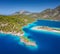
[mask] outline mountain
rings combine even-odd
[[[30,18],[34,18],[39,19],[37,18],[42,19],[47,19],[56,20],[60,20],[60,6],[57,6],[57,7],[53,9],[49,8],[45,10],[41,11],[43,12],[36,13],[32,13],[28,11],[22,10],[18,12],[14,13],[14,15],[19,15],[22,16],[20,15],[24,16],[28,16]]]
[[[13,13],[15,14],[13,15],[19,15],[20,14],[27,15],[31,14],[31,12],[23,10],[22,10],[18,12]]]
[[[53,18],[57,20],[60,20],[60,6],[57,7],[53,9],[49,9],[51,8],[45,10],[39,14],[40,17],[45,18],[52,18],[53,20]]]
[[[34,18],[47,19],[56,20],[60,20],[60,6],[57,7],[53,9],[48,8],[48,9],[41,11],[43,12],[37,13],[33,13],[29,15]]]

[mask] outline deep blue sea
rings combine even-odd
[[[51,32],[45,31],[41,31],[43,30],[39,31],[33,30],[30,28],[37,26],[46,26],[53,27],[60,28],[60,22],[59,21],[55,21],[43,20],[38,20],[22,28],[24,33],[24,36],[28,36],[28,38],[30,38],[34,40],[35,42],[36,40],[37,48],[32,48],[34,49],[24,46],[26,45],[21,45],[20,42],[20,37],[18,36],[14,36],[10,34],[6,34],[0,33],[0,54],[60,54],[60,34],[58,33]]]

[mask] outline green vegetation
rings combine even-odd
[[[10,32],[15,32],[13,31],[18,32],[22,32],[22,27],[28,24],[29,23],[33,22],[35,19],[33,17],[32,19],[27,16],[21,15],[16,15],[6,16],[0,15],[0,31],[3,30],[1,31]]]

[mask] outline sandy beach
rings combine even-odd
[[[54,30],[53,28],[51,29],[52,28],[47,29],[41,28],[37,28],[40,26],[37,26],[30,29],[39,31],[41,30],[44,31],[48,31],[53,32],[60,33],[60,31]]]

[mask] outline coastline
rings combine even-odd
[[[34,30],[41,31],[39,30],[46,31],[53,32],[60,33],[60,31],[59,31],[52,29],[48,28],[50,29],[38,28],[39,26],[35,27],[30,29]]]
[[[19,35],[21,39],[20,40],[21,43],[26,45],[27,46],[32,46],[36,47],[38,45],[33,41],[29,41],[31,40],[27,38],[27,40],[24,36],[24,32],[22,35],[19,31],[19,33],[11,32],[6,32],[0,31],[0,33],[9,34],[15,35],[16,36],[17,35],[18,37]]]
[[[23,36],[25,34],[23,33],[21,34],[20,32],[16,33],[17,32],[5,32],[1,30],[0,33],[9,34],[15,35],[16,37],[16,35],[19,36]]]

